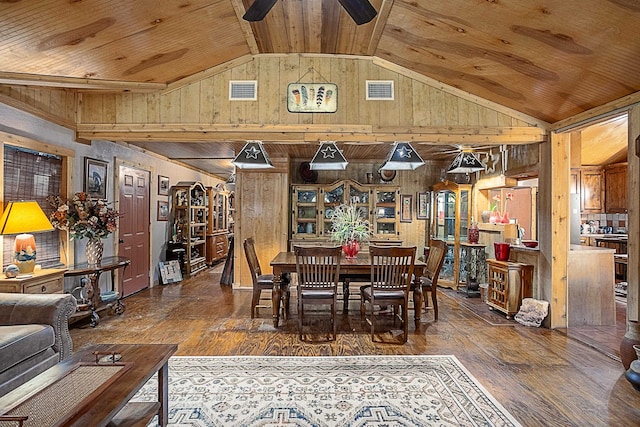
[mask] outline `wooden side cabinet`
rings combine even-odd
[[[504,313],[508,320],[518,312],[523,298],[532,298],[533,265],[488,259],[488,299],[487,303],[491,309],[495,309]]]
[[[13,293],[46,294],[57,293],[62,293],[64,285],[64,274],[65,270],[61,269],[43,269],[34,272],[31,277],[24,277],[7,279],[3,277],[0,281],[0,292]]]

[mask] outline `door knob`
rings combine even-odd
[[[124,240],[123,239],[119,239],[118,242],[119,243],[124,243]]]

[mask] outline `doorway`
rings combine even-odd
[[[119,187],[119,209],[120,213],[118,243],[118,255],[129,258],[131,262],[128,268],[126,268],[123,276],[121,293],[123,297],[130,295],[148,287],[150,283],[150,171],[120,164],[118,181]]]

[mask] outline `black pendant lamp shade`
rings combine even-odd
[[[261,169],[272,168],[274,167],[269,158],[263,146],[262,141],[248,141],[232,162],[237,168],[244,169]]]
[[[456,156],[451,165],[447,171],[447,173],[462,173],[467,174],[479,171],[486,169],[472,151],[463,151]]]
[[[341,151],[333,141],[323,141],[310,163],[310,170],[345,170],[348,163]]]
[[[381,170],[414,170],[420,166],[424,165],[424,161],[411,145],[409,142],[396,142],[387,159],[380,169]]]
[[[371,21],[377,14],[375,9],[368,0],[339,0],[340,3],[345,10],[357,25],[365,24]],[[273,7],[278,0],[255,0],[247,10],[243,16],[243,20],[250,22],[261,21]]]

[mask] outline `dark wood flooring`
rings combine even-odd
[[[296,306],[292,300],[292,313],[288,321],[275,330],[273,326],[269,307],[261,309],[258,318],[250,319],[251,292],[218,285],[222,266],[218,266],[182,283],[153,287],[125,299],[126,311],[121,315],[104,316],[97,328],[75,325],[71,331],[75,350],[96,343],[178,343],[178,355],[306,355],[415,354],[454,354],[477,380],[524,426],[640,426],[640,395],[625,378],[622,364],[590,346],[559,331],[517,325],[485,322],[457,297],[444,292],[439,292],[440,320],[434,323],[432,311],[425,311],[421,325],[417,330],[411,321],[409,340],[403,345],[372,343],[368,328],[361,322],[356,301],[351,301],[349,314],[338,313],[338,336],[336,342],[308,343],[298,340]]]

